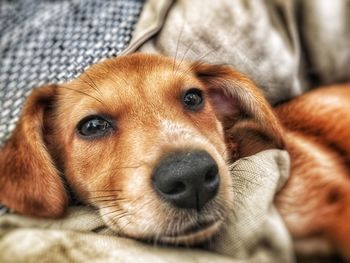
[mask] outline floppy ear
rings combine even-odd
[[[27,215],[45,217],[58,217],[63,215],[68,204],[68,199],[63,182],[60,177],[59,173],[56,169],[52,159],[46,148],[43,136],[45,126],[46,112],[55,98],[57,90],[55,86],[48,86],[40,88],[34,90],[27,100],[24,106],[21,117],[12,135],[3,148],[0,153],[0,203],[1,203],[19,213]]]
[[[232,158],[235,159],[251,155],[266,149],[275,148],[283,148],[284,144],[281,125],[275,116],[269,104],[266,100],[263,95],[250,79],[227,66],[196,63],[192,67],[196,75],[208,89],[208,94],[217,117],[221,122],[224,128],[226,142],[232,154]]]

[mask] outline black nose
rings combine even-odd
[[[213,198],[218,193],[219,183],[218,166],[211,156],[206,151],[194,151],[192,152],[180,152],[174,153],[162,159],[154,171],[153,178],[153,184],[157,192],[167,201],[180,208],[189,208],[201,210],[205,204]]]

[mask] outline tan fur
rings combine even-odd
[[[350,250],[349,209],[349,170],[347,164],[350,151],[350,94],[345,87],[337,87],[316,91],[278,107],[276,112],[284,126],[280,122],[259,90],[248,78],[226,66],[179,62],[160,56],[140,54],[128,56],[108,60],[93,66],[78,78],[59,87],[46,87],[35,90],[26,103],[22,116],[13,134],[1,152],[0,161],[0,201],[20,213],[37,216],[53,217],[62,216],[68,203],[64,184],[65,180],[80,201],[95,206],[108,225],[123,235],[141,239],[157,239],[164,242],[193,244],[209,238],[215,234],[225,221],[228,210],[232,208],[232,187],[227,162],[271,148],[288,149],[292,158],[292,172],[291,179],[275,200],[294,238],[301,238],[322,234],[346,254]],[[180,149],[207,151],[219,165],[220,187],[217,196],[205,206],[202,212],[175,208],[162,201],[152,188],[151,177],[154,168],[162,156]],[[116,131],[107,136],[96,140],[84,140],[77,135],[76,126],[81,119],[92,114],[108,115],[116,124]],[[181,103],[182,91],[196,86],[204,92],[205,107],[197,112],[188,112]],[[188,233],[188,229],[200,223],[209,221],[216,223],[195,233]],[[334,96],[324,101],[324,94]],[[335,119],[331,118],[336,111]]]

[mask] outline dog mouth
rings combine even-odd
[[[175,233],[168,235],[160,235],[159,240],[165,243],[172,244],[183,244],[190,245],[197,244],[203,242],[207,240],[217,233],[221,226],[223,222],[220,220],[215,220],[217,221],[199,222],[194,225],[189,226]]]

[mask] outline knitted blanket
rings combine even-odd
[[[128,46],[136,23],[143,6],[145,0],[105,0],[101,1],[91,0],[64,0],[60,1],[48,0],[21,0],[17,1],[1,0],[0,5],[0,148],[13,129],[18,119],[21,107],[26,97],[32,89],[43,84],[64,82],[73,78],[79,74],[90,65],[105,58],[116,56]]]

